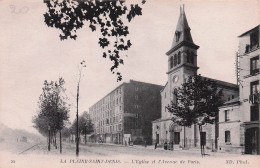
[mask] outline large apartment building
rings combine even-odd
[[[151,121],[160,118],[160,113],[161,109],[160,102],[161,102],[160,93],[162,86],[153,84],[130,80],[130,83],[124,83],[120,85],[113,90],[92,106],[89,109],[90,116],[94,124],[94,132],[91,137],[92,141],[97,142],[101,142],[123,144],[128,145],[131,141],[135,144],[140,144],[144,143],[151,144],[152,140],[152,126]]]

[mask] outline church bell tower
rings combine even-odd
[[[176,88],[181,86],[181,84],[185,82],[185,81],[188,77],[189,76],[197,74],[198,67],[197,64],[197,50],[199,47],[193,41],[191,34],[191,30],[188,24],[184,9],[184,4],[183,7],[180,7],[180,14],[173,40],[172,45],[170,49],[166,54],[168,57],[168,83],[170,87],[170,92],[173,93],[175,89]]]

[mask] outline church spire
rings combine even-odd
[[[172,44],[171,49],[172,50],[177,47],[185,43],[191,45],[196,48],[198,48],[199,47],[195,44],[194,43],[190,32],[190,28],[188,24],[188,23],[184,9],[184,3],[183,6],[180,6],[180,14],[178,22],[176,27],[176,31],[175,31],[173,40]]]

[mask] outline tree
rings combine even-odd
[[[70,128],[66,127],[65,126],[62,130],[62,137],[65,138],[69,138],[71,133],[70,130]]]
[[[108,58],[114,63],[110,69],[113,74],[116,72],[117,77],[117,81],[121,81],[122,77],[121,73],[116,70],[120,64],[125,64],[121,56],[121,52],[128,50],[132,44],[127,38],[127,36],[129,33],[128,27],[124,23],[126,19],[130,22],[135,16],[142,15],[142,8],[137,4],[133,4],[127,5],[125,0],[65,0],[61,1],[57,0],[43,0],[49,10],[44,14],[45,22],[47,26],[56,28],[61,30],[60,39],[63,40],[69,38],[76,40],[77,37],[76,32],[78,29],[82,28],[86,20],[89,24],[89,28],[93,31],[100,30],[101,36],[98,43],[104,49],[108,49],[103,52],[103,58]],[[144,4],[146,0],[142,0],[142,4]]]
[[[82,134],[84,134],[84,135],[85,145],[86,143],[86,135],[92,133],[94,128],[93,128],[94,126],[91,119],[89,114],[85,111],[80,118],[81,118],[80,122],[79,123],[79,128]]]
[[[91,120],[89,115],[86,111],[84,112],[83,113],[83,114],[79,116],[78,123],[78,131],[79,133],[84,135],[84,140],[86,145],[86,135],[92,133],[93,131],[94,126],[93,125],[92,120]],[[75,119],[72,126],[72,129],[75,129],[76,125],[76,119]]]
[[[39,98],[38,105],[38,109],[37,114],[33,116],[33,120],[34,126],[42,135],[47,136],[51,133],[52,138],[54,142],[55,147],[57,148],[56,141],[56,134],[59,130],[60,134],[60,140],[61,138],[61,131],[64,126],[64,121],[67,121],[69,117],[68,115],[69,111],[69,106],[66,102],[67,97],[64,94],[65,90],[64,86],[65,82],[63,78],[59,78],[59,82],[55,82],[53,81],[49,82],[45,79],[44,84],[43,91]],[[61,150],[61,140],[60,142],[60,152]]]
[[[166,107],[174,116],[172,120],[176,123],[180,125],[185,127],[189,127],[194,124],[195,125],[199,125],[200,135],[201,140],[202,125],[206,123],[212,124],[216,121],[218,114],[219,108],[223,102],[223,96],[222,89],[219,88],[216,81],[210,80],[199,75],[195,75],[188,78],[187,82],[182,84],[180,88],[176,89],[174,93],[174,101],[170,102],[172,103]],[[203,146],[201,141],[201,151]]]

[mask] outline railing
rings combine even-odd
[[[245,48],[245,53],[247,53],[256,49],[259,47],[259,44],[249,45],[248,43]]]
[[[260,93],[256,93],[254,94],[249,95],[249,103],[254,104],[260,103],[259,102]]]

